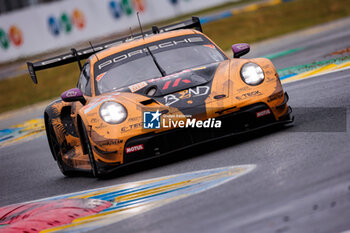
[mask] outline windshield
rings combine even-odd
[[[167,75],[190,68],[200,66],[207,64],[219,62],[227,59],[208,39],[200,35],[191,35],[173,38],[146,45],[149,49],[144,46],[134,48],[119,54],[115,54],[95,64],[96,95],[108,92],[137,83],[147,80],[162,77],[160,70],[157,67],[149,52],[151,51],[159,65],[163,69]]]

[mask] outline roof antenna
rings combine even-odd
[[[91,42],[89,40],[89,43],[94,53],[94,54],[98,61],[99,61],[99,59],[97,55],[96,56],[96,52]]]
[[[143,32],[142,26],[140,21],[139,12],[137,12],[137,16],[139,24],[143,38],[144,41],[145,37],[145,36]]]

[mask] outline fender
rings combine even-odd
[[[61,101],[63,100],[58,99],[49,104],[44,113],[45,123],[46,127],[50,124],[52,124],[56,137],[61,149],[62,159],[67,165],[85,170],[90,168],[89,160],[87,155],[84,155],[81,143],[75,122],[75,120],[71,118],[71,113],[72,103],[68,103]]]

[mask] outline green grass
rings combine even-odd
[[[216,42],[221,47],[225,50],[229,49],[233,43],[244,42],[252,43],[312,26],[342,18],[350,15],[350,0],[296,0],[288,3],[262,8],[256,11],[243,13],[221,20],[203,25],[204,32]],[[35,86],[31,81],[28,74],[9,79],[0,81],[0,113],[45,100],[54,98],[59,96],[62,92],[75,86],[78,78],[79,72],[77,68],[77,64],[72,64],[61,67],[43,71],[37,72],[39,84]]]
[[[241,14],[215,22],[209,23],[204,25],[203,29],[208,36],[212,38],[215,42],[225,50],[230,49],[232,44],[240,42],[252,43],[302,29],[312,26],[342,18],[350,15],[350,0],[298,0],[270,7],[261,8],[258,11]]]
[[[206,14],[210,14],[217,11],[219,12],[222,11],[227,10],[234,7],[239,7],[252,3],[262,1],[260,0],[240,0],[242,1],[226,3],[212,8],[206,9],[191,13],[182,15],[178,17],[162,21],[158,23],[157,22],[157,26],[165,26],[165,25],[174,23],[176,21],[181,21],[186,20],[193,16],[205,16]]]
[[[46,100],[54,98],[59,96],[62,92],[75,86],[77,82],[77,78],[79,74],[79,70],[76,64],[71,64],[60,67],[42,71],[37,72],[38,76],[38,80],[39,84],[35,85],[30,78],[29,75],[22,75],[17,77],[4,80],[0,81],[0,112],[4,112],[9,110]]]

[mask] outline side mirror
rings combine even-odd
[[[84,106],[86,103],[86,101],[80,89],[76,88],[75,88],[68,90],[61,94],[61,99],[65,102],[74,102],[78,101],[82,103]]]
[[[236,44],[232,45],[233,57],[235,58],[239,58],[244,55],[248,53],[249,53],[250,49],[250,48],[249,44],[243,43],[239,43],[241,44]]]

